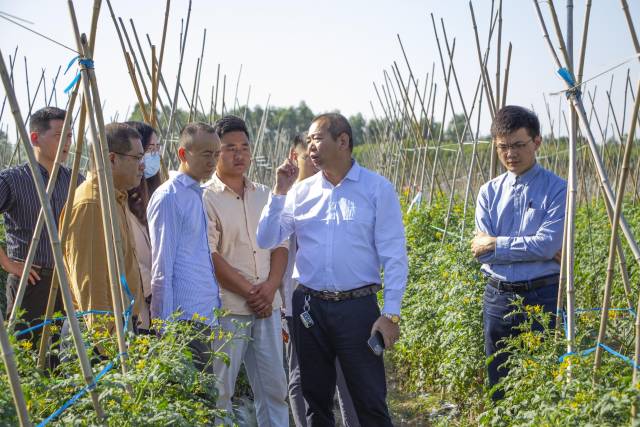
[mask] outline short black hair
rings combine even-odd
[[[331,135],[333,139],[337,139],[342,133],[346,133],[349,138],[349,146],[350,150],[353,150],[353,135],[351,126],[346,118],[342,115],[338,113],[325,113],[315,117],[312,121],[312,124],[319,121],[328,122],[328,131]]]
[[[218,136],[221,138],[227,133],[239,131],[244,132],[248,139],[250,138],[246,124],[244,120],[236,116],[232,115],[227,115],[217,120],[215,124],[214,123],[214,128]]]
[[[294,137],[294,138],[292,142],[292,148],[296,148],[301,147],[305,149],[306,149],[308,144],[307,143],[306,136],[302,133],[297,133]]]
[[[206,123],[202,122],[192,122],[185,125],[180,132],[179,141],[179,147],[182,147],[186,149],[190,148],[190,147],[193,142],[193,137],[200,132],[215,134],[216,130],[210,125]]]
[[[146,123],[138,121],[128,121],[124,123],[134,128],[140,135],[141,140],[143,148],[145,152],[150,142],[152,134],[157,134],[157,130],[150,125]]]
[[[132,147],[131,140],[134,139],[141,139],[140,135],[136,129],[124,123],[114,122],[106,125],[105,130],[107,139],[108,151],[115,153],[125,154],[130,151]]]
[[[510,105],[502,108],[496,113],[491,126],[491,135],[494,140],[500,137],[504,137],[524,127],[532,139],[540,136],[540,123],[538,118],[535,113],[528,109],[520,106]]]
[[[66,111],[62,109],[55,107],[46,107],[41,109],[40,109],[33,113],[30,118],[29,125],[30,132],[45,132],[50,129],[50,122],[54,120],[64,120],[66,115]]]

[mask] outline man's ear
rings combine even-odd
[[[38,146],[38,139],[39,135],[38,132],[30,132],[30,141],[33,147],[34,146]]]
[[[296,161],[298,160],[298,156],[296,151],[295,148],[296,147],[292,147],[289,152],[289,154],[288,158],[292,160],[292,161]]]
[[[186,162],[186,149],[183,147],[179,147],[178,150],[178,156],[180,161],[185,162]]]
[[[542,142],[542,138],[539,134],[537,137],[533,138],[533,142],[535,146],[536,151],[540,146]]]
[[[112,152],[109,152],[108,155],[110,163],[113,165],[115,160],[116,154]]]
[[[337,141],[341,149],[349,150],[349,137],[347,133],[343,132],[338,136]]]

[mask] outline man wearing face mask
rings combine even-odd
[[[150,330],[150,307],[152,295],[151,290],[151,272],[152,260],[147,218],[147,207],[151,196],[157,187],[161,184],[160,171],[160,148],[156,130],[148,124],[141,122],[131,121],[125,123],[139,131],[144,153],[144,177],[138,187],[128,191],[128,200],[127,221],[133,237],[134,249],[140,270],[144,300],[141,305],[139,319],[139,330],[143,332]]]

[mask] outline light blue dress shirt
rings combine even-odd
[[[560,265],[552,258],[562,247],[566,197],[566,182],[551,172],[546,170],[536,163],[531,169],[518,177],[509,171],[483,185],[479,192],[475,215],[476,229],[497,238],[495,251],[483,254],[477,259],[484,264],[481,269],[484,273],[503,281],[524,281],[559,273]]]
[[[148,205],[147,213],[152,251],[152,264],[151,279],[152,297],[151,312],[152,318],[168,319],[177,309],[182,312],[178,319],[192,320],[194,314],[206,317],[208,325],[216,325],[214,310],[220,307],[219,290],[215,276],[207,236],[207,223],[202,200],[202,189],[199,183],[186,174],[177,173],[155,190]]]
[[[408,269],[404,229],[400,205],[395,191],[391,183],[380,175],[361,167],[355,161],[345,178],[335,187],[320,173],[298,183],[285,195],[270,195],[269,201],[263,210],[257,233],[257,243],[264,248],[273,248],[295,232],[298,247],[293,276],[299,283],[316,290],[347,291],[374,283],[381,283],[381,266],[384,270],[384,313],[400,314],[401,301],[406,285]]]

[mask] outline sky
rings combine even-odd
[[[244,105],[251,86],[250,105],[265,105],[270,96],[270,105],[281,106],[295,105],[304,100],[315,113],[338,109],[347,116],[361,112],[367,119],[373,116],[370,101],[374,102],[377,116],[382,113],[372,85],[384,82],[383,69],[390,73],[395,60],[406,78],[407,70],[396,35],[401,37],[414,74],[422,83],[435,63],[435,80],[441,90],[436,109],[437,116],[444,103],[444,83],[430,13],[434,14],[442,44],[441,17],[444,21],[449,41],[456,39],[454,63],[465,101],[470,104],[479,74],[479,69],[469,3],[461,0],[380,0],[360,1],[259,0],[217,1],[193,0],[181,80],[187,93],[191,93],[197,59],[202,48],[203,32],[207,29],[200,92],[204,105],[208,107],[218,64],[227,76],[227,103],[231,103],[242,65],[237,99]],[[511,42],[513,47],[507,99],[509,103],[526,105],[546,116],[543,92],[550,99],[555,116],[561,99],[547,95],[563,89],[539,26],[532,0],[508,0],[503,6],[502,67],[505,63],[507,44]],[[27,109],[24,56],[27,60],[30,87],[32,95],[44,68],[48,92],[59,66],[66,67],[74,53],[4,20],[0,20],[0,48],[6,63],[18,45],[15,85],[23,110]],[[122,118],[136,101],[114,26],[104,1],[99,22],[95,60],[96,73],[107,120],[117,113]],[[613,0],[593,1],[584,77],[591,77],[631,57],[634,49],[620,4]],[[1,0],[0,11],[34,22],[29,27],[73,48],[75,44],[66,1],[56,0]],[[129,18],[133,19],[146,52],[150,53],[145,36],[147,32],[159,50],[164,14],[165,0],[112,0],[114,12],[124,20],[130,33]],[[172,0],[171,4],[163,73],[172,93],[178,67],[181,20],[187,17],[188,0]],[[640,61],[632,59],[629,63],[591,82],[590,87],[598,86],[597,104],[600,115],[605,116],[607,108],[605,91],[613,74],[612,102],[620,115],[624,104],[624,80],[629,67],[633,83],[640,77]],[[486,47],[491,0],[473,0],[482,48]],[[92,2],[75,0],[81,32],[89,32]],[[585,1],[577,0],[574,10],[575,51],[579,48]],[[57,81],[58,102],[64,104],[62,90],[73,78],[75,67]],[[640,1],[629,0],[636,27],[640,31]],[[566,1],[555,1],[563,30],[566,20]],[[496,59],[494,42],[488,73],[495,79]],[[481,126],[486,132],[490,122],[486,113]],[[462,112],[455,91],[453,97],[457,112]],[[10,121],[6,110],[1,122],[3,127]],[[45,98],[38,96],[34,107],[41,106]],[[540,5],[548,18],[546,1]]]

